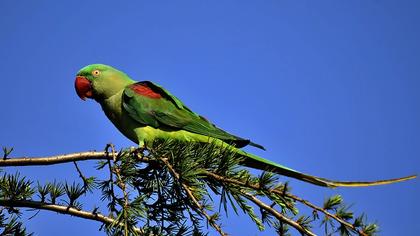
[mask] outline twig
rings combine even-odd
[[[86,178],[81,171],[76,161],[73,161],[73,162],[78,173],[80,178],[81,178],[84,184],[84,191],[86,194],[86,192],[88,188],[88,182]]]
[[[109,225],[115,223],[115,220],[109,217],[105,216],[101,214],[95,213],[79,210],[75,208],[61,205],[49,204],[37,201],[23,200],[6,200],[2,199],[4,200],[0,200],[0,205],[10,207],[22,207],[36,209],[52,211],[57,213],[66,214],[86,219],[93,220]],[[137,233],[142,234],[143,230],[139,228],[133,228]]]
[[[113,170],[111,162],[111,160],[114,160],[115,162],[116,157],[115,152],[113,148],[111,149],[112,151],[111,155],[112,159],[110,158],[108,149],[110,148],[108,147],[112,147],[113,144],[107,144],[105,151],[107,158],[107,163],[109,170],[109,180],[111,195],[112,200],[111,198],[112,203],[114,203],[116,202],[116,198],[114,188]],[[111,212],[116,212],[115,205],[116,204],[112,204],[110,208]]]
[[[263,209],[269,212],[274,216],[280,221],[284,222],[297,230],[304,235],[315,236],[317,236],[315,234],[300,225],[300,224],[293,220],[285,216],[264,203],[254,196],[247,192],[243,191],[240,192],[248,199],[253,202],[258,206]]]
[[[34,218],[34,217],[38,215],[41,210],[37,210],[35,214],[28,218],[28,220],[30,220]]]
[[[332,218],[338,222],[353,230],[362,236],[369,236],[361,230],[359,230],[353,225],[343,220],[337,216],[331,213],[324,209],[313,204],[308,201],[301,198],[295,195],[289,194],[291,193],[286,193],[286,197],[287,196],[311,208],[320,212],[321,212],[327,216]],[[275,193],[281,193],[277,190],[271,190]]]
[[[181,181],[180,176],[171,165],[166,158],[161,158],[162,162],[166,165],[168,169],[177,180],[179,181],[186,192],[188,196],[199,210],[201,214],[205,216],[210,225],[218,231],[220,235],[224,236],[228,234],[224,233],[220,226],[215,223],[213,219],[207,214],[204,208],[198,201],[193,194],[187,185]]]
[[[124,235],[127,236],[128,236],[128,212],[127,214],[129,199],[128,194],[126,190],[126,185],[123,180],[121,175],[120,172],[121,171],[119,167],[117,168],[114,167],[114,172],[117,177],[117,184],[121,189],[123,193],[124,197],[124,204],[123,208],[124,218]],[[111,147],[112,155],[114,163],[116,162],[116,156],[115,147],[113,144],[109,144],[109,147]],[[112,179],[112,170],[111,166],[110,166],[110,171],[111,177]],[[108,160],[108,164],[110,165],[110,161],[111,160]]]

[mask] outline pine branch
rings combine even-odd
[[[267,192],[266,196],[270,198],[267,194],[271,193],[281,197],[282,196],[292,199],[305,205],[313,209],[314,211],[323,213],[327,217],[340,223],[341,227],[347,228],[363,236],[370,235],[366,230],[366,225],[360,224],[358,218],[353,225],[337,214],[333,214],[326,209],[322,207],[317,206],[306,200],[281,189],[272,187],[262,186],[257,182],[251,182],[242,178],[239,179],[219,174],[225,172],[213,172],[211,168],[210,170],[202,170],[199,178],[204,178],[213,179],[221,183],[230,184],[247,188],[262,192]],[[117,156],[113,146],[108,144],[107,148],[112,147],[112,153],[107,151],[101,152],[84,152],[45,157],[31,158],[27,157],[7,159],[0,160],[0,166],[22,166],[51,165],[63,163],[90,160],[106,160],[110,168],[111,182],[113,170],[111,167],[111,160],[114,162],[120,158],[121,151]],[[220,226],[215,223],[213,218],[206,213],[203,207],[195,197],[186,183],[181,179],[186,176],[181,176],[177,173],[172,165],[167,161],[170,159],[160,156],[152,158],[137,151],[129,151],[129,157],[134,158],[139,162],[157,165],[160,161],[167,167],[170,172],[180,183],[185,192],[195,206],[207,220],[221,235],[225,235]],[[247,191],[241,191],[241,194],[261,208],[269,212],[282,222],[287,224],[295,228],[303,234],[305,229],[297,222],[293,221],[264,203]],[[86,179],[81,173],[80,169],[75,165],[82,179]],[[127,204],[128,196],[124,194],[124,199]],[[121,179],[117,175],[117,182],[121,183]],[[311,235],[310,230],[309,233],[305,232],[305,234]],[[124,192],[126,191],[122,188]]]
[[[124,217],[124,230],[125,236],[128,236],[128,217],[127,210],[128,212],[129,199],[127,191],[125,182],[124,182],[122,177],[120,173],[121,172],[120,168],[115,168],[114,172],[117,178],[117,183],[118,185],[121,189],[123,193],[124,201],[123,209]],[[115,157],[115,151],[112,145],[113,156]]]
[[[347,222],[335,215],[320,207],[315,205],[310,202],[290,193],[277,190],[278,189],[269,189],[268,191],[281,195],[286,195],[286,196],[304,204],[307,206],[332,218],[338,222],[353,230],[362,236],[368,236],[363,231],[359,230],[353,225],[348,222]],[[237,185],[250,188],[256,190],[263,190],[260,186],[247,182],[243,182],[238,180],[229,178],[222,176],[206,171],[204,174],[209,177],[217,180],[220,181]]]
[[[300,225],[300,224],[293,220],[285,216],[264,203],[254,196],[244,191],[242,191],[242,193],[246,198],[250,200],[261,208],[269,212],[273,215],[280,221],[284,222],[297,230],[303,235],[316,236],[315,234]]]
[[[188,196],[193,202],[200,212],[200,214],[204,215],[211,226],[216,229],[219,233],[219,234],[223,236],[227,236],[227,234],[223,232],[223,231],[220,226],[216,223],[214,219],[207,214],[204,208],[198,201],[193,194],[187,185],[181,180],[180,176],[175,170],[171,164],[170,164],[166,158],[162,158],[161,161],[166,165],[169,170],[173,175],[181,184],[186,192]]]
[[[18,207],[46,210],[55,212],[63,214],[71,215],[77,217],[97,221],[106,224],[106,225],[115,224],[115,220],[111,218],[98,213],[90,212],[79,210],[75,208],[61,205],[44,203],[39,201],[23,200],[14,200],[0,199],[0,205],[8,207]],[[135,231],[140,234],[144,232],[140,229],[135,227]]]

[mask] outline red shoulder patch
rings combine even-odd
[[[148,97],[150,98],[157,99],[162,98],[162,95],[154,91],[146,84],[141,83],[137,83],[130,86],[130,88],[136,93],[142,96]]]

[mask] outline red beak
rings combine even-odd
[[[77,76],[75,82],[75,87],[77,95],[83,100],[86,100],[86,98],[91,98],[93,97],[92,88],[91,82],[85,77],[83,76]]]

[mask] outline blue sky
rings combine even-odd
[[[100,150],[110,141],[121,147],[134,145],[115,129],[94,101],[83,102],[76,96],[73,85],[76,72],[86,64],[105,63],[121,69],[137,80],[152,80],[162,85],[184,101],[188,106],[228,131],[262,144],[267,148],[267,152],[251,149],[247,150],[303,172],[339,180],[368,180],[397,177],[420,172],[420,72],[420,18],[418,1],[217,1],[134,1],[116,4],[109,1],[18,1],[6,0],[0,2],[0,57],[1,85],[0,146],[14,146],[14,156],[39,156],[96,149]],[[379,222],[382,235],[413,235],[420,230],[417,217],[419,211],[420,185],[418,180],[386,186],[330,190],[290,180],[295,193],[318,203],[333,194],[342,194],[357,212],[366,212],[370,220]],[[41,235],[98,235],[99,224],[53,213],[42,212],[27,223],[28,230]],[[24,174],[42,181],[77,179],[73,166],[69,164],[46,168],[36,167],[18,169]],[[223,223],[231,235],[273,235],[271,230],[261,233],[244,216],[237,217],[231,214]],[[91,208],[97,200],[91,199],[84,205]],[[82,169],[89,170],[90,164],[83,164]]]

